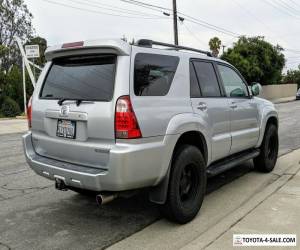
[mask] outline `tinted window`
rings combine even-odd
[[[216,75],[212,63],[207,62],[195,61],[194,60],[194,64],[196,72],[200,86],[201,92],[203,97],[216,97],[221,96],[220,90]]]
[[[244,97],[248,96],[248,92],[247,87],[243,80],[241,78],[234,70],[229,67],[222,65],[218,65],[219,72],[223,82],[227,97]]]
[[[134,89],[135,95],[140,96],[163,96],[167,94],[169,90],[175,73],[179,62],[179,58],[174,56],[158,55],[154,54],[138,53],[135,58],[134,81]]]
[[[46,79],[41,94],[41,98],[58,99],[62,98],[73,99],[84,99],[91,100],[108,101],[112,99],[114,86],[115,66],[116,56],[101,55],[103,56],[76,57],[64,58],[54,60]]]
[[[200,91],[200,89],[198,83],[197,77],[195,72],[194,67],[192,63],[190,63],[190,94],[191,98],[196,98],[201,96]]]

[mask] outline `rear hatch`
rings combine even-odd
[[[37,153],[43,156],[59,160],[96,168],[106,168],[109,158],[109,151],[111,147],[115,142],[114,121],[115,100],[114,95],[116,84],[118,78],[129,79],[126,72],[123,70],[119,75],[117,67],[120,67],[126,63],[128,56],[120,56],[112,54],[81,54],[74,56],[70,55],[52,59],[52,62],[40,86],[36,89],[33,97],[32,108],[32,126],[33,144]],[[129,85],[125,79],[124,86]],[[125,94],[128,91],[125,86]]]

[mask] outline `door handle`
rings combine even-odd
[[[237,104],[234,102],[233,102],[230,104],[230,108],[234,108],[232,109],[237,108]]]
[[[197,108],[198,109],[203,111],[207,110],[207,106],[206,103],[202,102],[199,102]]]

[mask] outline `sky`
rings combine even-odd
[[[284,71],[297,67],[300,63],[300,0],[187,0],[177,0],[178,15],[186,19],[178,23],[179,31],[179,44],[205,50],[209,48],[208,43],[209,39],[215,36],[219,37],[226,49],[238,40],[239,35],[254,36],[264,36],[266,40],[275,45],[278,44],[285,49],[284,53],[287,61]],[[118,38],[125,37],[129,40],[144,38],[173,43],[173,23],[172,16],[165,16],[163,12],[169,14],[172,7],[172,0],[137,0],[144,3],[161,6],[166,9],[159,9],[148,6],[147,8],[128,3],[132,0],[24,0],[33,16],[33,24],[36,34],[47,39],[49,45],[59,44],[69,42],[101,38]]]

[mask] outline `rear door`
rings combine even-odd
[[[259,136],[259,131],[258,112],[257,103],[251,97],[246,83],[234,68],[224,64],[218,64],[218,68],[225,90],[226,94],[228,98],[231,111],[231,128],[232,144],[230,153],[233,154],[241,151],[247,149],[254,147],[257,143]]]
[[[40,84],[40,88],[36,90],[33,101],[32,126],[33,142],[36,152],[40,155],[68,162],[94,167],[105,168],[108,161],[110,146],[115,143],[114,126],[114,117],[115,101],[114,94],[116,86],[115,82],[119,78],[128,79],[128,73],[122,70],[123,77],[117,74],[117,68],[126,65],[129,61],[128,56],[119,56],[107,54],[97,54],[95,55],[85,55],[71,56],[53,59],[43,83]],[[129,84],[125,79],[124,85]]]
[[[224,97],[218,81],[214,65],[212,62],[195,59],[190,62],[190,73],[191,95],[191,100],[194,112],[203,117],[204,120],[208,122],[207,126],[210,130],[211,142],[212,161],[225,157],[229,154],[231,145],[230,124],[230,109],[228,105],[228,100]]]

